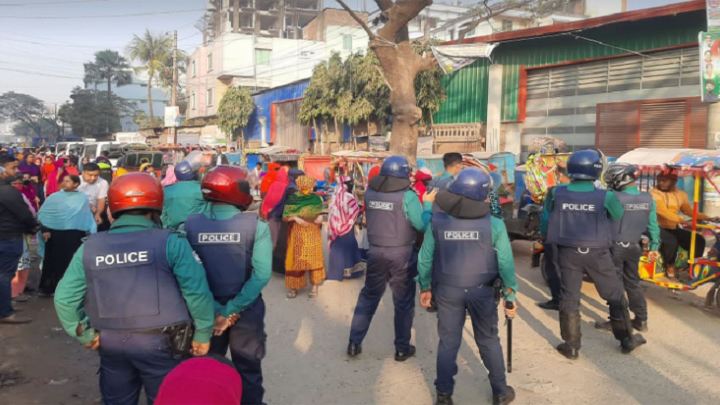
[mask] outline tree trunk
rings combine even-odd
[[[151,69],[148,73],[149,78],[148,79],[148,102],[149,106],[150,126],[154,128],[154,113],[152,95],[152,77],[154,73]]]
[[[380,62],[386,80],[391,89],[390,99],[393,119],[391,131],[390,152],[397,155],[406,156],[413,165],[416,160],[418,137],[418,123],[422,115],[421,109],[417,107],[417,101],[415,89],[415,78],[419,72],[426,70],[426,60],[419,57],[412,49],[409,42],[405,41],[399,44],[397,48],[382,46],[373,48]]]
[[[111,84],[112,83],[111,80],[112,76],[110,70],[107,71],[108,75],[107,90],[108,94],[107,96],[109,105],[111,105],[112,101]]]
[[[315,131],[316,137],[316,146],[319,142],[320,146],[320,154],[324,156],[324,147],[322,143],[322,141],[320,129],[316,118],[314,118],[313,121],[313,126]]]

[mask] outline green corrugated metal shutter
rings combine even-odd
[[[541,39],[521,39],[514,42],[501,43],[493,54],[493,62],[504,65],[503,84],[502,117],[503,121],[516,121],[518,117],[518,94],[520,66],[534,67],[628,53],[624,50],[643,51],[697,42],[697,32],[704,31],[706,23],[704,11],[681,14],[676,16],[651,19],[627,23],[613,24],[580,32],[578,35],[605,43],[610,46],[598,44],[566,35],[554,36]],[[434,118],[437,123],[461,123],[486,122],[488,69],[489,61],[480,61],[445,78],[443,82],[447,92],[448,100],[441,108]]]

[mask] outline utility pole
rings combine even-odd
[[[240,24],[240,0],[234,0],[233,5],[233,30],[234,34],[239,32]]]
[[[171,107],[177,107],[177,98],[178,76],[178,61],[177,42],[178,38],[177,34],[177,30],[175,30],[173,40],[173,85],[171,93]],[[177,144],[177,122],[175,122],[172,128],[172,134],[173,144]]]

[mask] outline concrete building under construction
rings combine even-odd
[[[217,38],[228,32],[242,33],[264,37],[295,39],[303,39],[302,28],[319,15],[323,9],[323,0],[208,0],[208,13],[206,17],[206,32],[208,39]]]

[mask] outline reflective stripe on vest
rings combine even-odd
[[[184,227],[191,245],[201,260],[206,272],[210,289],[216,299],[223,304],[238,294],[252,274],[252,258],[258,218],[256,213],[240,213],[227,220],[214,220],[203,214],[194,214],[188,217]]]
[[[406,190],[385,193],[376,191],[369,188],[366,190],[365,197],[368,240],[371,245],[386,247],[408,246],[414,244],[417,237],[417,233],[410,222],[405,216],[403,208],[404,197]]]
[[[641,241],[642,233],[646,231],[653,202],[652,196],[642,191],[639,195],[635,195],[622,192],[618,192],[616,195],[623,205],[624,211],[623,218],[619,221],[611,221],[612,240],[617,242],[634,243]]]
[[[486,284],[493,281],[499,276],[497,256],[492,244],[492,238],[491,215],[476,219],[460,219],[450,216],[444,212],[438,212],[433,215],[432,222],[433,235],[435,240],[435,247],[433,263],[433,281],[442,284],[463,288],[467,288]]]
[[[152,329],[191,322],[187,306],[167,258],[166,247],[170,230],[149,229],[136,232],[110,234],[105,232],[92,235],[84,242],[83,261],[87,285],[85,308],[93,327],[100,330],[126,330],[131,331]]]
[[[554,207],[548,222],[548,230],[547,243],[569,247],[592,248],[609,248],[611,243],[610,232],[610,223],[605,206],[606,190],[594,190],[590,192],[579,192],[571,191],[566,187],[555,187]]]

